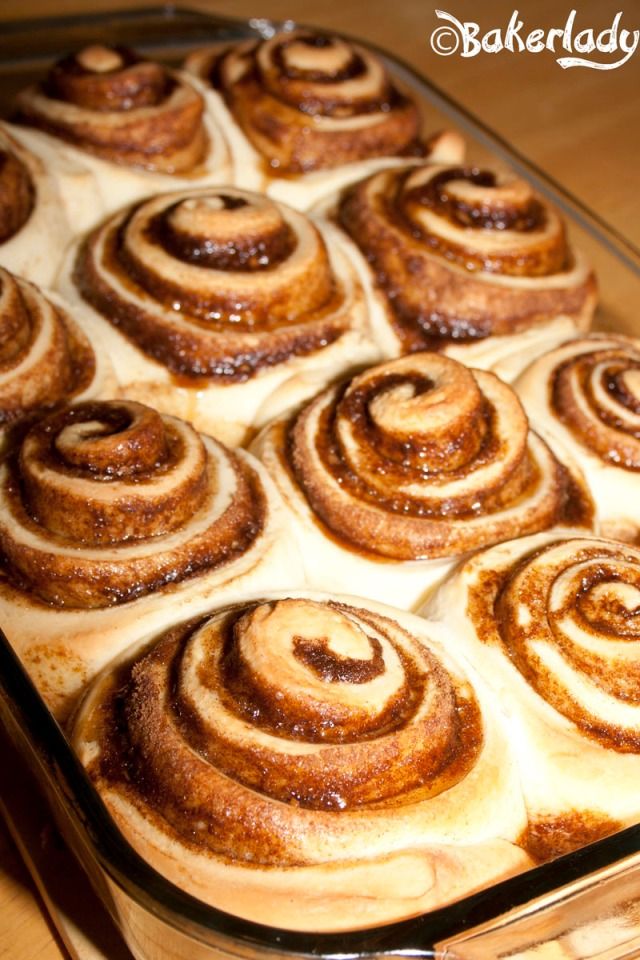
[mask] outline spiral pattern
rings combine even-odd
[[[0,545],[12,583],[52,605],[86,608],[105,607],[127,601],[231,561],[254,542],[264,523],[265,500],[259,480],[248,464],[210,438],[200,437],[188,424],[130,401],[84,403],[63,409],[31,427],[18,451],[0,466]]]
[[[513,390],[492,374],[473,370],[443,355],[415,354],[372,368],[343,385],[323,392],[285,427],[277,426],[281,455],[317,517],[341,543],[383,557],[406,560],[454,556],[477,547],[552,526],[571,508],[588,525],[591,512],[589,496],[580,491],[540,438],[529,429],[527,419]]]
[[[197,54],[188,60],[188,67],[212,84],[224,97],[235,120],[272,170],[292,174],[330,168],[365,159],[419,151],[419,116],[416,104],[396,88],[379,59],[368,50],[339,38],[301,29],[276,34],[266,40],[244,42],[220,54]]]
[[[96,355],[87,337],[63,310],[54,305],[37,287],[17,277],[0,267],[0,425],[7,425],[36,410],[48,408],[73,399],[87,389],[94,379],[96,368]]]
[[[595,282],[592,274],[568,245],[565,228],[558,214],[521,179],[507,179],[473,168],[421,165],[381,171],[346,190],[338,210],[338,220],[370,262],[379,286],[385,293],[394,330],[405,351],[519,332],[541,324],[561,314],[570,316],[580,328],[588,326],[594,306]]]
[[[35,187],[28,167],[11,147],[9,139],[0,130],[0,244],[4,243],[16,234],[27,222],[32,212],[35,201]]]
[[[552,409],[580,443],[606,463],[631,471],[640,471],[640,344],[624,338],[595,338],[574,341],[569,345],[556,351],[556,358],[550,384]]]
[[[17,98],[18,120],[61,139],[74,146],[114,163],[170,174],[183,174],[195,171],[203,161],[208,148],[208,140],[203,124],[204,101],[199,92],[179,74],[158,64],[144,60],[127,48],[96,45],[86,48],[57,62],[43,81],[22,91]]]
[[[351,327],[355,294],[334,273],[325,242],[317,227],[302,214],[259,195],[228,187],[160,195],[117,215],[91,235],[76,257],[75,282],[85,300],[136,344],[147,356],[160,362],[174,374],[200,382],[207,378],[222,382],[245,381],[261,371],[294,357],[311,355],[333,343]]]
[[[565,450],[578,464],[591,490],[597,509],[600,532],[609,538],[640,543],[640,523],[635,506],[638,494],[638,474],[640,463],[640,341],[620,335],[593,334],[588,337],[572,339],[541,355],[531,362],[513,383],[534,426],[544,434],[556,451]]]
[[[337,601],[282,599],[228,608],[199,623],[177,627],[100,682],[74,732],[75,742],[92,741],[90,771],[99,786],[121,793],[163,831],[196,849],[249,865],[297,867],[393,852],[424,818],[429,801],[462,780],[477,763],[484,737],[480,705],[469,683],[415,637],[387,617]]]
[[[480,637],[496,637],[508,657],[530,685],[553,709],[576,725],[584,736],[594,739],[607,748],[622,753],[640,753],[640,662],[637,642],[640,637],[640,550],[614,541],[587,539],[568,539],[550,543],[517,561],[503,573],[496,591],[494,570],[487,574],[493,585],[480,579],[469,600]]]

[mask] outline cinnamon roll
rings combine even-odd
[[[580,466],[593,494],[602,533],[615,538],[640,542],[640,347],[640,340],[618,335],[595,335],[571,340],[533,361],[513,384],[534,424],[558,452],[568,450]]]
[[[354,929],[418,914],[530,865],[530,860],[514,843],[527,822],[507,740],[480,684],[430,634],[421,618],[343,597],[271,595],[266,599],[215,610],[205,617],[164,631],[114,663],[92,685],[75,719],[71,740],[121,831],[156,869],[192,894],[221,909],[258,922],[306,931]]]
[[[52,282],[59,267],[71,234],[57,190],[41,159],[13,136],[9,125],[0,125],[0,265],[33,282],[47,285]]]
[[[37,131],[39,143],[46,145],[49,168],[57,177],[63,192],[72,207],[74,228],[77,233],[95,224],[105,214],[146,195],[188,183],[199,185],[227,180],[230,172],[227,143],[206,106],[206,92],[196,79],[143,58],[127,48],[92,45],[57,61],[41,81],[18,93],[15,121]],[[79,197],[76,177],[88,170],[91,175]]]
[[[545,442],[529,429],[525,413],[513,390],[492,373],[474,370],[436,353],[418,353],[377,366],[321,393],[293,417],[278,419],[258,437],[253,449],[260,456],[282,492],[300,543],[310,585],[327,591],[348,583],[351,592],[412,608],[461,556],[480,547],[572,520],[590,527],[592,510],[589,494],[580,479],[559,463]]]
[[[638,611],[640,596],[640,549],[616,541],[546,533],[500,545],[473,556],[432,598],[424,610],[426,617],[445,624],[450,649],[468,658],[490,684],[506,716],[518,756],[529,815],[527,845],[533,855],[542,859],[573,849],[640,819],[640,800],[637,787],[640,774],[640,711],[638,705]]]
[[[152,630],[198,612],[215,598],[232,597],[266,584],[299,583],[295,550],[283,535],[279,500],[262,467],[244,452],[233,453],[214,440],[198,434],[189,424],[131,401],[86,402],[64,408],[33,424],[20,445],[0,464],[0,553],[2,557],[0,612],[4,630],[49,705],[59,717],[66,714],[84,683],[113,656]]]
[[[305,215],[265,197],[225,186],[163,194],[121,211],[96,229],[76,250],[61,287],[79,312],[89,313],[101,327],[125,394],[192,421],[197,427],[232,444],[241,443],[255,424],[309,395],[336,375],[377,357],[369,333],[365,303],[353,269],[333,231],[309,220]]]
[[[470,167],[423,165],[383,170],[347,189],[339,200],[335,216],[368,263],[367,272],[373,285],[377,331],[387,356],[427,349],[443,350],[458,359],[488,369],[517,352],[523,364],[535,353],[590,326],[597,291],[593,274],[579,253],[571,248],[561,216],[523,180]],[[510,380],[515,373],[506,365],[499,372]]]
[[[320,196],[347,184],[402,156],[419,156],[445,163],[461,163],[464,155],[464,141],[456,131],[444,131],[423,140],[419,110],[412,96],[400,90],[377,54],[345,39],[305,29],[278,32],[266,39],[245,41],[226,48],[214,47],[196,51],[187,58],[186,69],[203,80],[213,92],[212,107],[229,141],[233,157],[235,182],[246,188],[264,191],[304,210]]]
[[[6,447],[11,429],[27,418],[69,402],[113,396],[117,389],[115,378],[96,332],[80,328],[54,293],[45,295],[40,288],[0,267],[0,451]]]

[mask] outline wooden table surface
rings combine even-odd
[[[266,0],[185,0],[182,6],[242,18],[255,16],[296,20],[358,36],[386,48],[416,68],[586,204],[632,244],[640,249],[640,49],[625,65],[609,70],[578,68],[563,70],[555,60],[562,52],[480,53],[474,57],[440,56],[431,49],[430,37],[440,23],[433,6],[422,0]],[[0,823],[0,957],[21,960],[60,960],[67,955],[50,927],[19,856]],[[517,4],[499,0],[449,0],[440,6],[461,21],[476,21],[484,33],[494,27],[505,29],[516,5],[523,23],[521,37],[535,28],[563,28],[571,5],[560,5],[554,0],[523,0]],[[4,20],[159,5],[155,2],[115,0],[55,0],[1,0],[0,5],[0,36]],[[640,2],[620,4],[619,0],[584,0],[578,6],[574,32],[591,27],[596,33],[610,26],[616,13],[623,7],[621,29],[640,29]],[[620,55],[600,55],[602,60],[615,61]]]

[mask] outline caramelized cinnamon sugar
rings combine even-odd
[[[475,229],[515,230],[523,232],[539,229],[545,223],[545,212],[542,203],[530,193],[522,189],[513,191],[494,206],[488,205],[486,197],[479,192],[469,191],[456,192],[455,186],[461,187],[459,181],[465,181],[473,185],[495,189],[498,185],[496,176],[493,172],[461,167],[444,170],[424,184],[420,184],[409,191],[406,200],[409,207],[414,203],[433,209],[454,224]],[[433,238],[418,229],[422,241],[433,242]],[[449,188],[453,180],[454,188]]]
[[[408,351],[514,333],[545,323],[561,314],[573,317],[583,327],[593,308],[595,284],[592,274],[578,264],[567,244],[564,226],[556,213],[544,204],[523,181],[499,182],[493,173],[467,168],[432,165],[384,170],[344,190],[337,216],[341,227],[350,235],[370,263],[377,284],[386,297],[391,321],[404,351]]]
[[[619,346],[601,345],[596,338],[593,342],[577,341],[575,353],[556,366],[548,383],[550,407],[581,445],[607,463],[625,470],[640,471],[640,440],[638,436],[638,417],[640,413],[640,352],[629,342],[620,341]]]
[[[158,361],[179,378],[190,377],[195,384],[207,378],[223,382],[246,381],[264,369],[323,349],[349,330],[351,304],[333,272],[324,240],[316,227],[302,215],[258,195],[228,188],[165,195],[135,206],[95,231],[79,251],[73,278],[83,297],[151,358]]]
[[[452,482],[465,477],[471,460],[478,468],[499,456],[499,443],[490,425],[496,413],[486,402],[480,419],[482,443],[457,469],[450,469],[451,462],[468,444],[471,438],[462,435],[452,436],[444,446],[417,438],[415,443],[379,434],[375,424],[368,418],[367,407],[379,389],[393,389],[394,383],[406,383],[407,379],[380,377],[380,383],[372,383],[362,396],[354,391],[343,404],[339,393],[333,406],[324,411],[318,425],[317,450],[325,470],[333,474],[338,484],[355,498],[378,504],[391,513],[420,517],[455,516],[470,517],[478,514],[478,492],[457,499],[453,497],[436,503],[399,496],[397,492],[400,484],[410,481],[414,472],[428,476],[442,472]],[[336,423],[337,417],[345,417],[362,436],[364,451],[361,460],[366,460],[367,475],[382,470],[388,479],[388,496],[369,486],[342,457]],[[304,484],[304,469],[296,469],[294,426],[288,440],[289,458],[299,483]],[[440,469],[426,466],[429,460],[440,461]],[[407,380],[414,388],[419,381],[417,377]],[[490,510],[490,491],[484,491],[488,505]]]
[[[466,614],[473,624],[477,635],[481,642],[486,644],[500,643],[500,637],[496,627],[495,601],[508,575],[506,571],[493,569],[482,569],[476,576],[473,588],[469,590],[467,599]]]
[[[343,682],[360,683],[367,682],[380,675],[384,667],[381,648],[378,641],[372,640],[373,658],[369,662],[349,657],[336,658],[329,650],[329,637],[323,637],[308,640],[301,636],[293,636],[294,656],[306,665],[324,680],[332,682]]]
[[[549,816],[531,821],[526,832],[520,840],[520,845],[536,860],[540,863],[571,852],[590,843],[604,838],[620,830],[625,825],[597,813],[586,810],[577,810],[558,816]]]
[[[368,51],[338,38],[297,30],[278,34],[268,40],[244,43],[213,56],[203,68],[204,77],[221,91],[235,119],[272,170],[285,175],[298,175],[309,171],[332,168],[372,157],[405,154],[415,147],[419,134],[419,115],[415,104],[394,85],[379,61]]]
[[[156,106],[165,100],[175,86],[175,81],[160,64],[144,61],[131,50],[122,46],[108,47],[96,45],[67,56],[55,63],[42,83],[43,89],[50,98],[72,103],[85,109],[106,112]]]
[[[488,374],[470,371],[454,361],[431,354],[416,354],[381,366],[319,396],[291,420],[285,435],[275,440],[285,446],[281,455],[317,517],[344,545],[400,560],[457,555],[487,542],[494,542],[557,523],[564,509],[568,486],[564,472],[538,440],[534,454],[525,418],[512,390]],[[419,433],[411,426],[416,416],[422,425]],[[460,407],[469,391],[472,400]]]
[[[290,257],[295,249],[296,239],[291,226],[276,217],[259,225],[263,228],[257,233],[255,218],[248,218],[247,226],[251,228],[246,234],[241,233],[240,226],[227,235],[197,235],[198,222],[194,223],[190,231],[189,216],[185,217],[185,230],[178,230],[170,217],[181,209],[177,203],[175,208],[158,215],[148,224],[148,242],[157,244],[176,259],[218,270],[248,272],[272,269]],[[240,196],[232,196],[221,193],[217,196],[223,210],[241,210],[249,206],[248,201]],[[135,262],[131,257],[127,263],[135,278]],[[228,303],[226,312],[232,312],[232,304]]]
[[[578,528],[582,527],[588,530],[594,529],[595,519],[595,507],[591,493],[585,480],[565,465],[561,465],[564,478],[565,494],[560,522],[569,527]]]
[[[234,560],[252,545],[264,525],[266,503],[260,480],[246,462],[210,439],[203,440],[186,424],[129,401],[81,404],[49,417],[29,430],[20,449],[1,467],[0,490],[3,511],[0,520],[0,545],[5,555],[7,572],[13,582],[51,604],[82,608],[103,607],[127,601]]]
[[[361,76],[366,72],[366,65],[362,57],[353,50],[348,57],[345,49],[342,58],[336,57],[329,75],[322,67],[322,60],[316,61],[314,55],[322,51],[325,57],[335,43],[329,36],[320,34],[297,34],[289,39],[283,39],[273,52],[273,63],[283,80],[299,81],[318,84],[328,80],[337,85]],[[331,115],[340,105],[344,106],[338,97],[331,99],[329,95],[320,101],[318,96],[307,103],[300,99],[297,88],[292,84],[293,89],[290,94],[285,82],[282,87],[282,96],[300,109],[302,102],[312,116],[316,111]],[[307,55],[299,65],[286,55],[292,45],[306,50]],[[380,109],[379,100],[361,100],[358,105],[359,109]],[[388,98],[384,103],[389,108],[391,104]]]
[[[71,400],[83,392],[95,377],[96,361],[93,349],[88,339],[65,312],[54,304],[36,287],[0,268],[0,425],[12,423],[37,410],[45,410]]]
[[[55,64],[41,85],[28,88],[17,97],[18,121],[38,128],[75,146],[115,163],[168,173],[187,173],[198,169],[209,147],[203,123],[204,100],[194,87],[176,74],[157,64],[146,62],[124,48],[93,48],[65,58]]]
[[[230,709],[236,710],[250,722],[275,735],[285,734],[295,740],[305,740],[316,743],[348,743],[355,737],[359,739],[382,735],[385,731],[390,732],[413,716],[420,698],[424,695],[424,678],[409,658],[398,652],[406,679],[382,710],[379,706],[370,714],[356,715],[353,705],[343,707],[329,700],[321,705],[308,692],[289,696],[278,678],[271,680],[262,674],[256,674],[247,658],[241,656],[236,641],[243,624],[233,620],[226,635],[221,671],[224,682],[224,699]],[[384,676],[385,664],[382,646],[376,636],[366,636],[372,654],[369,658],[342,656],[331,648],[331,636],[309,637],[294,634],[291,639],[292,656],[324,684],[367,684]],[[205,665],[201,674],[203,681],[210,683],[216,682],[216,678]]]
[[[478,637],[488,644],[498,643],[530,686],[554,709],[573,723],[582,735],[620,753],[640,753],[640,736],[625,707],[639,701],[640,674],[634,661],[620,649],[620,642],[637,642],[640,632],[638,613],[640,602],[640,553],[632,547],[611,541],[572,539],[553,542],[496,571],[482,570],[470,584],[467,611]]]
[[[174,628],[106,681],[101,695],[82,722],[86,734],[99,745],[99,756],[90,764],[90,774],[100,788],[115,790],[132,803],[156,828],[196,850],[252,865],[282,867],[323,861],[344,841],[351,845],[367,833],[366,811],[375,819],[389,806],[401,825],[405,805],[409,816],[417,805],[453,786],[472,769],[482,743],[482,720],[472,691],[449,673],[430,651],[389,619],[349,605],[285,599],[230,609],[206,620]],[[385,665],[370,678],[322,676],[295,657],[296,639],[286,632],[301,616],[306,624],[305,641],[315,643],[314,631],[323,625],[330,633],[324,650],[340,663],[343,632],[352,642],[364,643],[360,657],[365,665],[377,660],[381,648]],[[366,708],[357,690],[384,680],[384,687],[373,687]],[[282,649],[280,671],[273,671],[274,649]]]

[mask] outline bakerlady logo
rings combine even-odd
[[[550,29],[528,28],[515,10],[506,28],[497,27],[483,31],[478,23],[470,21],[461,21],[447,11],[435,9],[436,17],[445,22],[433,30],[430,39],[431,46],[435,53],[444,56],[456,54],[468,58],[483,53],[498,53],[505,50],[512,53],[540,53],[546,50],[555,54],[564,51],[567,55],[556,56],[556,62],[563,68],[582,67],[599,70],[611,70],[621,66],[633,56],[640,40],[640,30],[629,30],[622,26],[623,11],[617,12],[610,26],[598,31],[578,24],[576,9],[570,12],[564,24]]]

